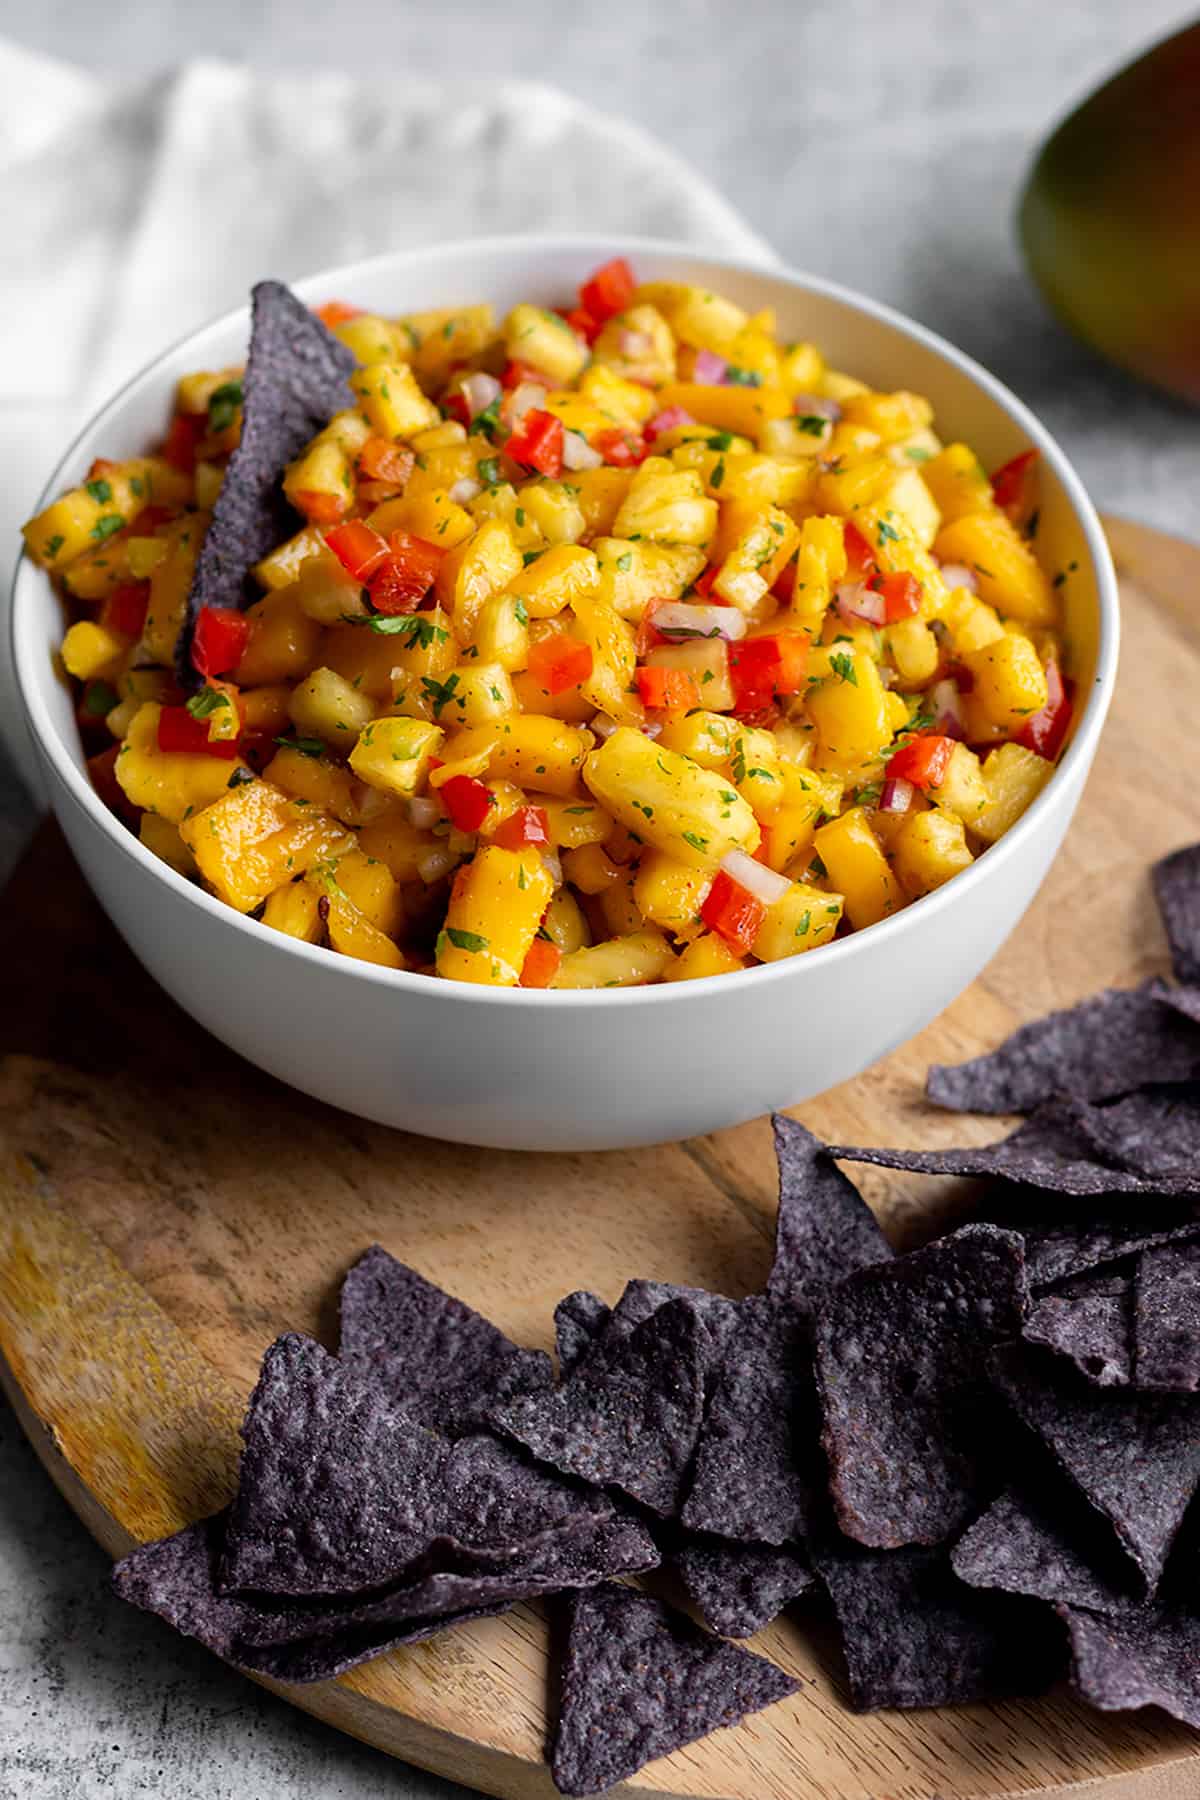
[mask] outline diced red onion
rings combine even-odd
[[[621,355],[630,359],[636,359],[649,355],[653,349],[653,341],[647,333],[631,329],[622,329],[619,335],[618,343]]]
[[[640,729],[642,734],[652,739],[656,739],[661,735],[667,716],[665,711],[648,710],[645,715],[644,721]]]
[[[418,830],[428,830],[440,822],[444,816],[442,808],[438,801],[430,797],[420,796],[412,798],[408,801],[408,813],[411,824]]]
[[[568,470],[576,471],[603,466],[604,456],[589,444],[586,439],[574,430],[568,429],[564,431],[562,457],[563,464]]]
[[[938,734],[962,741],[966,738],[965,720],[962,708],[961,695],[957,685],[952,679],[946,678],[936,683],[930,693],[930,707],[934,714],[935,730]]]
[[[696,352],[693,368],[693,378],[698,383],[708,385],[720,385],[725,384],[728,366],[727,360],[704,348]]]
[[[886,607],[883,595],[872,590],[862,583],[844,583],[839,586],[836,592],[837,611],[846,621],[861,621],[881,627],[886,621]]]
[[[884,782],[879,801],[879,811],[891,813],[905,813],[911,808],[914,795],[914,788],[912,783],[902,778],[891,778]]]
[[[737,608],[722,605],[667,601],[656,604],[650,619],[654,629],[665,637],[677,641],[697,638],[733,641],[746,637],[747,619]]]
[[[464,377],[461,382],[461,391],[466,402],[470,416],[474,418],[487,409],[502,392],[501,384],[495,377],[479,370]]]
[[[465,505],[480,494],[483,490],[482,483],[470,477],[462,477],[452,485],[448,491],[450,499],[458,505]]]
[[[654,438],[676,428],[697,423],[683,406],[674,405],[666,408],[654,415],[645,426],[646,437]]]
[[[765,906],[770,907],[787,893],[792,884],[788,878],[739,850],[731,850],[721,860],[720,867],[733,881],[756,897]]]
[[[543,408],[547,397],[547,391],[544,386],[530,382],[522,382],[513,391],[507,405],[508,416],[513,422],[521,420],[528,411]]]
[[[595,715],[589,723],[589,728],[601,741],[605,741],[619,728],[618,722],[606,713],[600,712]]]
[[[433,884],[455,868],[460,859],[458,854],[446,844],[434,845],[420,857],[417,864],[417,871],[422,881],[427,885]]]
[[[798,416],[818,416],[823,417],[835,423],[843,416],[840,404],[835,400],[802,392],[793,396],[793,413]]]
[[[978,589],[978,578],[976,572],[966,564],[958,563],[946,563],[941,566],[942,577],[948,587],[953,589],[966,588],[975,593]]]

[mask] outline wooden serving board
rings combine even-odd
[[[767,1121],[673,1147],[624,1153],[534,1156],[457,1147],[395,1134],[307,1101],[242,1064],[177,1011],[140,970],[97,910],[54,828],[46,827],[14,880],[2,908],[8,987],[0,1038],[0,1377],[48,1470],[90,1530],[114,1554],[217,1508],[234,1485],[239,1419],[263,1349],[280,1330],[298,1328],[334,1342],[336,1288],[347,1266],[375,1240],[488,1314],[521,1343],[550,1347],[552,1307],[564,1291],[587,1285],[613,1300],[631,1274],[709,1285],[739,1297],[764,1282],[772,1244],[775,1178]],[[990,1046],[1019,1021],[1110,983],[1129,984],[1166,966],[1146,873],[1152,859],[1200,834],[1192,718],[1200,682],[1200,550],[1114,520],[1110,532],[1123,577],[1125,639],[1119,691],[1089,789],[1067,844],[1029,917],[978,983],[924,1033],[860,1079],[798,1109],[809,1127],[834,1140],[937,1144],[996,1135],[994,1123],[939,1115],[920,1100],[924,1067]],[[837,1651],[801,1609],[762,1634],[757,1646],[805,1681],[799,1697],[651,1766],[619,1792],[714,1800],[1008,1800],[1032,1794],[1094,1800],[1192,1800],[1200,1790],[1200,1737],[1156,1714],[1103,1717],[1061,1693],[1037,1702],[861,1717],[849,1713]],[[374,1745],[494,1795],[530,1800],[553,1794],[544,1761],[548,1651],[543,1614],[522,1606],[377,1660],[335,1682],[282,1691],[298,1705]],[[956,1199],[951,1186],[864,1169],[863,1189],[898,1242],[915,1242]]]

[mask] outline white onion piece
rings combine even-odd
[[[655,606],[649,621],[657,632],[666,637],[679,640],[697,638],[733,641],[746,637],[747,619],[736,607],[668,601]]]
[[[837,588],[836,599],[837,609],[841,617],[849,621],[862,621],[881,627],[886,621],[886,607],[883,595],[870,589],[861,583],[843,583]]]
[[[621,355],[627,358],[634,359],[649,355],[653,349],[653,342],[648,334],[633,329],[622,329],[619,335],[618,343]]]
[[[707,385],[720,385],[725,383],[728,366],[726,359],[707,349],[701,349],[696,354],[693,366],[693,378],[697,383]]]
[[[429,830],[442,821],[444,814],[439,802],[433,798],[421,796],[412,798],[408,801],[408,811],[411,824],[418,830]]]
[[[649,419],[645,427],[645,435],[652,439],[672,429],[695,424],[695,419],[682,406],[674,405],[664,409]]]
[[[961,695],[956,683],[951,679],[947,678],[937,682],[930,692],[930,707],[934,714],[936,733],[963,741],[967,737]]]
[[[640,729],[642,734],[652,739],[656,739],[660,736],[668,716],[665,711],[657,711],[652,709],[647,711]]]
[[[976,572],[966,564],[958,563],[946,563],[941,566],[942,578],[950,589],[967,588],[973,593],[978,591],[978,578]]]
[[[787,877],[769,868],[740,850],[732,850],[722,858],[719,867],[738,885],[752,894],[765,906],[770,907],[783,897],[792,885]]]
[[[589,723],[589,729],[602,741],[607,740],[619,727],[618,722],[606,713],[600,712],[595,715]]]
[[[528,411],[543,408],[547,397],[547,391],[544,386],[530,382],[522,382],[513,391],[508,403],[507,411],[511,421],[520,421]]]
[[[459,855],[447,845],[440,844],[432,847],[422,855],[417,864],[417,871],[421,879],[427,886],[439,880],[455,868],[460,860]]]
[[[479,495],[483,490],[482,483],[470,477],[464,477],[456,481],[448,491],[450,499],[457,504],[464,505]]]
[[[911,808],[914,796],[914,788],[912,783],[902,778],[892,778],[885,781],[880,795],[879,810],[890,813],[905,813]]]
[[[565,430],[563,437],[562,462],[567,469],[576,471],[603,466],[604,456],[589,444],[586,439],[573,430]]]
[[[461,383],[461,391],[466,401],[471,419],[487,409],[502,392],[501,384],[495,377],[481,371],[463,377]]]
[[[553,852],[544,849],[541,853],[543,863],[551,877],[555,889],[562,887],[564,879],[562,864],[558,855]]]

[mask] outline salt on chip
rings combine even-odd
[[[677,1298],[662,1305],[607,1349],[604,1341],[556,1390],[519,1397],[494,1409],[491,1426],[564,1475],[617,1489],[666,1519],[677,1516],[700,1429],[712,1340],[691,1299]]]
[[[816,1366],[833,1503],[842,1532],[860,1543],[878,1548],[940,1543],[967,1523],[987,1494],[989,1437],[1001,1409],[988,1406],[987,1358],[995,1345],[1020,1333],[1027,1301],[1020,1237],[990,1226],[973,1225],[890,1263],[860,1271],[834,1291],[816,1326]]]
[[[296,518],[281,489],[285,468],[336,412],[352,404],[348,381],[357,363],[352,353],[280,282],[267,279],[252,289],[250,338],[244,377],[240,441],[229,459],[197,563],[176,648],[177,671],[186,686],[194,686],[198,677],[190,661],[194,621],[202,608],[243,608],[251,601],[246,586],[252,568],[296,528]]]
[[[1161,981],[1153,980],[1134,990],[1107,990],[1068,1009],[1050,1013],[1021,1027],[989,1054],[955,1066],[931,1066],[926,1079],[926,1095],[936,1104],[953,1110],[994,1114],[1031,1112],[1056,1092],[1094,1101],[1125,1094],[1149,1082],[1177,1082],[1200,1076],[1200,1026],[1170,1004],[1170,992]]]
[[[1087,1379],[1102,1387],[1129,1385],[1132,1375],[1133,1331],[1133,1284],[1128,1275],[1090,1273],[1038,1298],[1032,1305],[1023,1333],[1025,1339],[1068,1358]]]
[[[542,1352],[519,1348],[484,1317],[378,1247],[374,1245],[348,1272],[341,1292],[340,1359],[367,1372],[410,1414],[451,1435],[477,1428],[491,1406],[514,1395],[550,1386],[554,1377],[550,1359]]]
[[[812,1519],[815,1492],[822,1486],[819,1439],[820,1425],[813,1380],[809,1335],[805,1318],[795,1307],[762,1295],[743,1301],[739,1321],[715,1377],[702,1428],[692,1482],[681,1516],[685,1527],[731,1539],[780,1546],[805,1535]]]
[[[1162,1245],[1145,1249],[1139,1260],[1135,1284],[1134,1340],[1134,1381],[1137,1388],[1195,1393],[1200,1387],[1200,1246],[1194,1242]]]
[[[1065,1495],[1052,1479],[1035,1490],[1032,1482],[1001,1495],[964,1534],[951,1553],[951,1565],[959,1579],[974,1587],[996,1589],[1052,1603],[1061,1602],[1099,1612],[1118,1611],[1144,1597],[1132,1567],[1108,1537],[1105,1541],[1103,1522],[1093,1517],[1081,1495]]]
[[[796,1121],[777,1113],[772,1119],[780,1182],[775,1251],[767,1292],[808,1312],[818,1309],[831,1286],[858,1269],[889,1260],[893,1254],[872,1213],[848,1177],[838,1169],[821,1141]]]
[[[1175,975],[1180,982],[1190,987],[1200,987],[1200,843],[1179,850],[1160,860],[1152,870],[1154,890],[1166,931]]]
[[[955,1577],[945,1548],[912,1547],[883,1553],[832,1540],[813,1548],[813,1563],[830,1596],[841,1632],[853,1707],[860,1711],[953,1705],[1042,1690],[1053,1680],[1063,1659],[1056,1635],[1038,1630],[1039,1616],[1033,1602],[970,1588]]]
[[[816,1580],[806,1556],[798,1546],[785,1549],[746,1544],[731,1544],[715,1538],[691,1537],[676,1554],[675,1562],[686,1589],[709,1628],[723,1636],[737,1638],[750,1637],[770,1624],[786,1606],[812,1589]]]
[[[577,1797],[600,1793],[635,1774],[643,1766],[798,1691],[800,1684],[771,1662],[706,1633],[682,1615],[651,1597],[615,1583],[574,1594],[568,1602],[568,1633],[560,1712],[550,1760],[553,1779],[561,1793]]]
[[[1148,1605],[1102,1616],[1063,1603],[1057,1609],[1069,1632],[1071,1659],[1070,1683],[1091,1706],[1103,1711],[1127,1711],[1153,1705],[1192,1727],[1200,1727],[1200,1615],[1171,1606]]]
[[[1125,1388],[1099,1388],[1079,1377],[1065,1362],[1024,1344],[999,1348],[992,1360],[993,1378],[1019,1417],[1043,1442],[1089,1503],[1110,1522],[1119,1540],[1152,1589],[1158,1581],[1200,1479],[1200,1397],[1141,1393]]]

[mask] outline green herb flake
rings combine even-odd
[[[222,433],[232,425],[243,402],[243,382],[239,379],[234,379],[217,387],[210,397],[208,411],[208,429],[213,434]]]
[[[422,689],[425,695],[433,704],[434,717],[438,718],[444,708],[450,701],[459,685],[459,675],[453,672],[443,683],[431,677],[422,677]]]
[[[274,741],[281,748],[294,750],[311,759],[318,759],[324,754],[326,746],[322,738],[294,736],[290,737],[277,737]]]
[[[853,659],[849,654],[839,652],[830,655],[830,668],[840,679],[857,687],[858,683],[857,673]]]
[[[126,521],[118,512],[101,516],[92,528],[90,535],[93,540],[102,542],[106,540],[116,532],[124,528]]]
[[[683,840],[699,853],[707,853],[709,846],[707,839],[695,833],[685,830],[682,834]]]
[[[719,489],[723,483],[726,471],[726,467],[723,457],[714,468],[710,477],[710,486],[715,489]]]
[[[43,555],[47,561],[53,560],[61,549],[65,540],[63,534],[54,534],[46,543],[43,549]]]
[[[633,559],[631,551],[627,551],[617,558],[616,563],[617,570],[622,573],[629,572],[632,567],[632,563]]]
[[[205,687],[186,701],[186,710],[194,719],[203,720],[223,708],[228,708],[230,704],[229,696],[213,687]]]
[[[760,373],[731,364],[726,367],[724,379],[727,385],[755,388],[761,387],[763,379]]]
[[[82,701],[82,709],[85,715],[91,718],[103,718],[119,704],[119,695],[111,685],[102,681],[92,681],[85,689]]]
[[[806,910],[801,916],[797,923],[795,930],[795,936],[799,937],[808,934],[811,927],[811,910]]]
[[[500,427],[500,396],[497,396],[489,405],[476,414],[469,425],[469,433],[485,436],[490,443],[494,443],[496,434]]]
[[[807,435],[818,437],[823,436],[830,422],[825,416],[818,414],[800,414],[795,417],[794,422],[798,430]]]
[[[503,479],[499,459],[495,457],[490,457],[481,460],[477,466],[478,478],[489,487],[495,487],[503,484]]]
[[[93,500],[100,504],[109,504],[112,500],[112,490],[111,483],[105,479],[88,480],[85,485],[86,491]]]
[[[489,939],[479,934],[453,927],[447,927],[445,934],[453,946],[467,952],[483,952],[489,948]]]
[[[515,601],[514,606],[514,615],[519,624],[523,626],[528,626],[529,622],[529,615],[524,600],[518,597]]]

